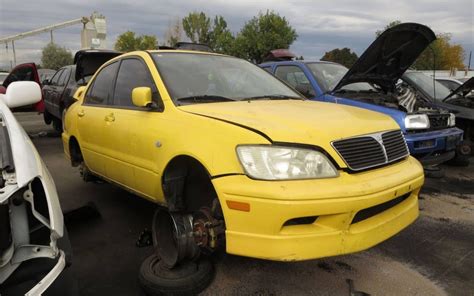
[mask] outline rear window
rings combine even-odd
[[[113,84],[118,68],[119,62],[115,62],[107,66],[102,69],[95,78],[85,97],[85,103],[87,104],[100,105],[107,104],[108,99],[111,98],[111,94],[113,90]]]

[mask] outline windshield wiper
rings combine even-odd
[[[197,95],[195,96],[181,97],[176,99],[176,101],[188,101],[201,102],[205,101],[210,102],[218,102],[233,101],[237,101],[234,99],[222,96],[214,95]]]
[[[249,100],[247,101],[254,100],[262,100],[266,99],[273,100],[290,100],[294,99],[299,100],[305,100],[304,98],[300,97],[293,96],[279,95],[264,95],[260,96],[257,96],[249,97],[241,100]]]

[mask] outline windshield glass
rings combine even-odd
[[[290,98],[302,99],[299,94],[264,70],[244,60],[232,57],[196,53],[162,52],[152,54],[162,78],[173,101],[183,103],[186,99],[186,103],[197,103],[217,101],[224,101],[243,100],[253,98],[264,99],[268,97],[281,99]]]
[[[328,92],[333,90],[346,73],[348,70],[345,66],[337,64],[327,63],[307,63],[307,65],[311,71],[323,92]],[[353,91],[376,91],[370,84],[363,82],[359,83],[355,83],[344,86],[340,89],[346,90]]]
[[[418,88],[427,95],[433,100],[434,96],[434,92],[436,92],[436,100],[442,101],[446,97],[452,92],[446,87],[431,77],[420,72],[406,72],[403,77],[411,84]]]

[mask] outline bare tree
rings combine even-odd
[[[182,22],[180,18],[176,17],[174,21],[169,23],[167,30],[165,34],[165,41],[164,45],[170,46],[174,46],[177,42],[182,41],[183,31]]]

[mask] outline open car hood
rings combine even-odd
[[[75,54],[74,59],[74,63],[76,66],[75,80],[78,82],[86,77],[94,74],[99,68],[103,64],[107,61],[113,58],[122,54],[121,52],[110,50],[96,50],[91,49],[87,50],[80,50]]]
[[[415,23],[403,23],[387,30],[380,35],[366,50],[334,88],[334,91],[346,85],[358,82],[366,82],[375,84],[381,87],[385,92],[393,90],[397,81],[427,47],[432,42],[436,39],[434,32],[426,26]]]
[[[443,101],[445,101],[451,97],[457,94],[461,94],[464,97],[470,92],[474,89],[474,77],[472,77],[456,89],[449,94],[448,96],[443,99]]]

